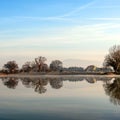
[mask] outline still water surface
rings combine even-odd
[[[0,78],[0,120],[120,120],[120,78],[105,78],[101,77],[93,78],[92,77],[86,78],[85,77],[75,78],[74,77],[70,79],[64,78]]]

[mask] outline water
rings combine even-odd
[[[0,78],[0,120],[119,120],[120,118],[120,78],[105,78],[101,77],[101,78],[97,77],[95,78],[89,77],[91,78],[79,77],[76,78],[72,77],[68,79],[69,78],[65,78],[59,77],[61,78]]]

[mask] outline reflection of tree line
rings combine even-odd
[[[42,91],[46,91],[44,87],[48,85],[48,82],[52,88],[57,89],[61,88],[63,85],[63,81],[66,81],[66,78],[20,78],[20,81],[21,79],[23,85],[27,88],[35,88],[36,93],[38,90],[40,93],[44,93],[45,92],[40,92],[43,87],[44,90]],[[110,78],[97,78],[93,77],[92,79],[92,77],[84,78],[85,77],[76,78],[72,77],[74,78],[68,78],[67,81],[74,82],[86,80],[88,83],[94,83],[98,81],[109,81],[112,79]],[[15,89],[18,84],[19,80],[18,78],[14,78],[10,77],[9,78],[5,77],[7,78],[1,78],[3,82],[3,84],[9,88],[11,88]]]
[[[40,78],[22,78],[20,79],[23,85],[27,88],[34,88],[35,92],[37,92],[41,94],[46,92],[48,90],[46,89],[48,88],[44,87],[48,85],[48,82],[52,88],[56,89],[60,89],[63,85],[63,80],[59,79],[54,79],[46,78],[48,79],[44,78],[42,79]],[[13,78],[9,77],[11,78],[1,78],[3,82],[3,84],[9,88],[15,89],[18,84],[19,80],[18,78]]]
[[[67,80],[66,79],[67,78],[61,77],[63,78],[20,78],[21,81],[23,85],[27,88],[34,88],[35,92],[37,92],[41,94],[41,93],[45,93],[47,90],[46,86],[48,85],[48,82],[52,88],[56,89],[60,89],[63,85],[63,81]],[[96,78],[92,77],[94,78],[90,77],[86,78],[82,77],[76,78],[72,77],[67,79],[68,81],[73,82],[81,81],[85,80],[89,83],[94,83],[98,81],[109,81],[112,79],[110,78]],[[18,84],[19,80],[18,78],[14,78],[10,77],[11,78],[2,78],[3,84],[9,88],[15,89]]]
[[[98,77],[82,77],[78,78],[80,77],[76,78],[72,77],[74,78],[69,78],[67,79],[71,82],[73,82],[77,81],[75,82],[80,81],[85,81],[89,83],[96,83],[98,81],[109,81],[113,78],[110,78],[106,77],[108,78]],[[63,77],[63,79],[64,79],[64,78]]]
[[[76,78],[78,79],[72,78],[67,79],[72,82],[81,81],[85,80],[90,83],[94,83],[98,81],[103,81],[103,86],[106,93],[106,94],[110,96],[110,101],[116,105],[120,105],[120,78],[95,78],[90,77],[88,78]],[[27,88],[33,88],[35,92],[37,92],[41,94],[46,92],[47,90],[46,86],[47,86],[49,83],[51,87],[55,89],[60,89],[63,85],[63,81],[65,81],[65,79],[63,78],[41,78],[43,79],[39,78],[22,78],[20,79],[23,85]],[[9,88],[15,89],[18,84],[19,80],[18,78],[1,78],[3,82],[3,84]]]
[[[85,78],[87,77],[83,78],[85,77],[76,78],[72,77],[74,78],[70,77],[72,78],[67,78],[61,77],[63,78],[20,78],[20,81],[21,79],[23,85],[27,88],[35,88],[36,91],[41,87],[47,86],[48,84],[49,83],[52,88],[58,89],[62,87],[63,85],[63,81],[66,81],[67,80],[71,82],[74,82],[86,80],[88,83],[94,83],[98,81],[109,81],[112,79],[110,78],[99,78],[91,77]],[[18,84],[19,80],[18,78],[8,77],[4,78],[1,78],[3,82],[3,84],[7,86],[9,88],[11,88],[15,89]]]

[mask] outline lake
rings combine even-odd
[[[120,78],[97,77],[81,77],[62,78],[63,77],[55,78],[22,78],[7,77],[3,78],[0,78],[0,120],[119,120],[120,118]]]

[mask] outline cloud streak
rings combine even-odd
[[[64,17],[69,17],[73,15],[74,15],[82,10],[86,9],[87,8],[96,3],[96,0],[93,1],[88,3],[84,5],[74,9],[74,10],[67,13],[63,15],[59,16],[59,17],[63,18]]]
[[[40,36],[39,33],[39,29],[36,31],[38,34],[34,36],[34,35],[29,36],[25,36],[22,38],[19,37],[19,35],[17,39],[17,35],[14,39],[14,34],[13,35],[13,40],[10,41],[12,42],[4,41],[0,41],[0,47],[3,48],[12,47],[16,47],[20,46],[25,47],[29,46],[32,47],[39,47],[46,48],[47,45],[48,49],[57,46],[60,50],[60,47],[64,47],[67,45],[73,46],[73,49],[77,44],[77,46],[83,44],[83,43],[86,44],[89,42],[94,43],[100,42],[99,43],[105,42],[103,41],[107,40],[111,41],[115,40],[119,40],[120,38],[119,32],[118,32],[120,28],[120,24],[110,24],[106,23],[108,24],[96,24],[90,25],[74,26],[66,28],[62,27],[64,28],[58,29],[60,28],[52,29],[51,28],[51,32],[47,31],[43,31]],[[110,30],[114,30],[116,32],[112,32],[112,34],[111,34]],[[4,36],[6,36],[5,33]],[[6,34],[8,34],[7,32]],[[47,33],[47,37],[46,35]],[[12,38],[12,35],[11,36]]]
[[[110,17],[112,18],[88,18],[91,20],[96,20],[109,21],[120,21],[120,18],[116,18]]]
[[[108,9],[115,8],[113,9],[120,8],[120,5],[101,5],[103,6],[99,5],[101,6],[97,5],[99,6],[95,6],[91,8],[103,9]]]
[[[17,22],[24,21],[68,21],[73,22],[78,20],[71,18],[69,18],[76,14],[80,12],[82,10],[84,10],[91,6],[95,4],[97,0],[95,0],[93,1],[88,3],[81,6],[77,8],[75,8],[71,11],[62,15],[54,16],[42,17],[36,16],[38,17],[30,16],[12,16],[8,18],[7,17],[5,18],[1,18],[1,20],[0,21],[4,23],[5,22],[9,22],[7,21],[12,22],[19,21]]]

